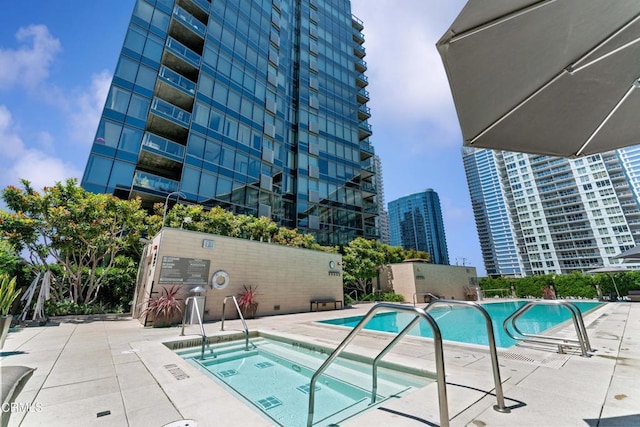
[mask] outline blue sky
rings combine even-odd
[[[133,7],[133,0],[94,1],[81,0],[36,1],[28,8],[19,2],[6,2],[0,17],[0,188],[18,184],[21,178],[29,179],[37,189],[71,177],[81,178]],[[435,44],[463,7],[465,0],[352,0],[353,13],[364,21],[368,71],[373,142],[377,153],[382,159],[386,202],[431,187],[438,193],[441,201],[451,264],[476,266],[479,276],[485,275],[461,157],[461,135],[447,80]]]

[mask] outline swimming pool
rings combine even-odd
[[[177,353],[202,370],[217,382],[223,385],[268,417],[277,425],[288,426],[306,426],[308,411],[310,378],[327,357],[328,350],[324,353],[301,347],[299,343],[288,343],[262,338],[251,339],[250,349],[246,351],[244,341],[227,343],[210,347],[205,354],[205,360],[199,360],[200,348],[195,348]],[[319,379],[315,388],[315,404],[314,425],[325,426],[337,424],[372,407],[371,402],[371,366],[351,360],[337,359]],[[410,390],[422,387],[432,382],[432,379],[410,375],[384,368],[379,373],[377,404],[392,396],[399,397]]]
[[[488,345],[485,321],[481,314],[476,310],[470,307],[460,306],[438,306],[429,311],[438,324],[444,340],[483,345]],[[518,326],[523,332],[536,334],[553,327],[571,318],[568,310],[560,306],[541,305],[533,308],[518,320]],[[489,314],[493,322],[496,347],[506,348],[516,344],[505,332],[502,326],[505,319],[517,309],[528,301],[505,301],[481,304]],[[415,315],[408,313],[389,312],[376,315],[366,324],[365,329],[395,333],[399,332],[414,319]],[[364,316],[354,316],[345,318],[320,321],[320,323],[343,326],[354,328]],[[426,321],[421,320],[419,324],[412,328],[408,335],[426,337],[432,337],[432,331]],[[594,301],[571,301],[584,313],[602,305],[602,303]]]

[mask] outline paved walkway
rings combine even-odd
[[[271,422],[245,405],[161,343],[166,341],[193,340],[195,336],[179,337],[180,328],[155,329],[142,327],[137,320],[125,317],[108,316],[57,320],[46,326],[21,328],[10,333],[0,356],[1,366],[22,365],[38,368],[20,394],[9,421],[9,426],[161,426],[181,420],[196,420],[190,426],[269,426]],[[496,402],[488,352],[484,349],[445,343],[445,354],[450,424],[456,426],[640,426],[640,387],[637,383],[640,372],[640,303],[611,303],[585,318],[592,346],[597,350],[593,357],[585,358],[575,354],[561,355],[520,346],[500,351],[500,367],[506,402],[511,411],[505,414],[491,409]],[[320,346],[335,348],[347,333],[344,329],[315,323],[317,319],[363,314],[371,307],[365,305],[350,309],[269,317],[248,321],[249,329],[264,334],[276,334]],[[432,384],[399,399],[390,399],[380,406],[343,424],[347,426],[406,426],[439,425],[436,385]],[[420,338],[406,337],[384,360],[418,368],[435,369],[433,345]],[[377,354],[390,338],[382,334],[365,332],[349,346],[349,351],[370,356]],[[226,332],[220,332],[220,322],[206,324],[207,335],[223,336],[241,331],[239,321],[225,322]],[[195,334],[197,329],[192,327],[186,332]]]

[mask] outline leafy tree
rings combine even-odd
[[[359,237],[350,242],[344,249],[343,260],[343,266],[344,282],[356,288],[362,294],[366,294],[372,291],[372,279],[377,277],[380,266],[385,264],[385,252],[381,243],[374,240],[369,240]]]
[[[141,209],[140,200],[122,200],[110,195],[90,193],[78,186],[76,179],[70,179],[63,183],[59,182],[52,187],[44,187],[42,194],[33,189],[28,181],[22,180],[23,190],[11,185],[2,191],[2,198],[13,213],[0,212],[0,233],[19,251],[26,250],[29,254],[29,262],[36,269],[51,270],[52,260],[57,263],[63,275],[54,281],[58,292],[75,303],[90,303],[95,301],[102,286],[107,272],[120,252],[139,245],[138,240],[144,227],[145,212]]]

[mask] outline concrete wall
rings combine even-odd
[[[419,294],[431,293],[443,298],[465,300],[470,299],[467,295],[470,290],[475,294],[475,288],[477,284],[477,275],[475,267],[453,266],[414,262],[406,262],[408,263],[391,264],[380,274],[382,291],[391,291],[404,296],[406,302],[413,302],[414,294],[418,294],[416,299],[420,303],[424,302],[424,297]]]
[[[259,305],[257,311],[257,316],[302,312],[309,311],[311,298],[332,298],[343,301],[342,255],[312,250],[295,248],[274,244],[221,236],[178,229],[164,228],[148,245],[140,267],[139,281],[137,285],[133,313],[137,317],[144,308],[144,301],[151,296],[161,295],[163,285],[159,284],[163,257],[173,257],[208,260],[210,264],[205,286],[205,320],[217,320],[221,318],[224,296],[237,295],[245,285],[257,288]],[[218,269],[226,271],[230,278],[228,286],[224,289],[214,289],[211,285],[211,278]],[[181,298],[185,299],[193,294],[188,292],[197,284],[179,284]],[[232,301],[227,300],[225,319],[238,318]],[[320,305],[319,310],[333,308],[333,304]],[[203,247],[206,240],[209,247]]]

